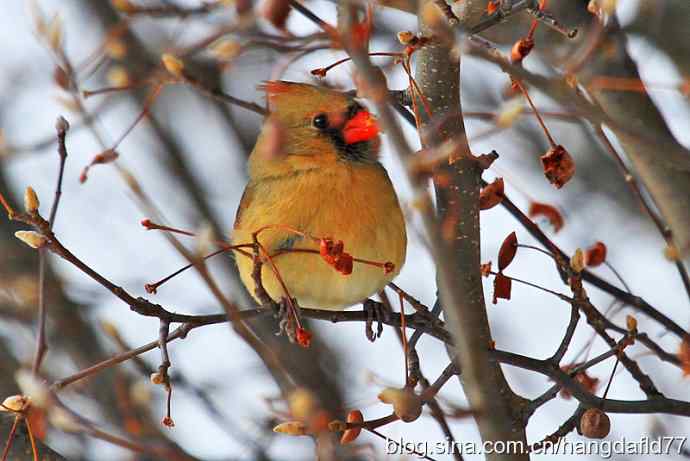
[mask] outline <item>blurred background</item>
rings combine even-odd
[[[89,118],[76,108],[72,90],[61,83],[53,51],[36,28],[37,15],[60,21],[65,55],[78,72],[78,92],[147,79],[163,53],[193,50],[183,57],[190,70],[211,86],[219,86],[227,93],[264,105],[263,95],[255,87],[267,78],[315,82],[309,71],[346,56],[342,51],[320,50],[306,54],[265,45],[265,34],[283,34],[264,19],[240,20],[234,4],[184,18],[137,15],[126,20],[107,0],[42,0],[35,2],[3,1],[0,18],[0,125],[3,145],[0,154],[0,191],[18,203],[29,184],[38,192],[45,216],[52,200],[58,164],[53,128],[58,114],[71,122],[63,195],[55,230],[64,245],[102,274],[136,295],[147,296],[143,288],[187,263],[158,232],[146,232],[138,223],[147,216],[114,165],[96,165],[83,185],[79,174],[95,155],[112,145],[139,116],[150,87],[81,98]],[[608,260],[634,294],[639,295],[683,327],[688,328],[688,299],[675,266],[664,258],[665,242],[631,195],[618,168],[587,124],[573,117],[545,119],[554,137],[572,153],[578,170],[572,182],[558,192],[544,179],[538,157],[549,148],[533,117],[525,114],[510,128],[486,135],[494,126],[492,116],[505,104],[507,77],[495,67],[470,56],[462,62],[462,101],[471,148],[475,154],[496,150],[501,156],[484,178],[505,177],[507,194],[525,211],[533,201],[548,203],[560,209],[566,224],[557,234],[544,218],[536,221],[568,254],[601,240],[608,246]],[[280,390],[255,353],[224,323],[195,330],[185,340],[171,343],[174,429],[162,427],[166,392],[149,382],[148,373],[159,365],[157,350],[70,387],[60,394],[66,403],[105,430],[141,441],[168,440],[190,459],[313,459],[313,442],[308,438],[277,436],[271,432],[277,416],[270,404]],[[118,165],[130,172],[171,226],[195,231],[210,226],[219,235],[229,233],[246,179],[245,162],[261,126],[260,115],[208,98],[190,85],[165,86],[146,117],[120,143]],[[157,339],[158,320],[138,315],[70,265],[51,256],[47,290],[49,347],[42,371],[51,382],[123,350]],[[310,323],[318,339],[306,353],[275,335],[275,321],[265,319],[252,324],[286,360],[305,363],[305,377],[334,408],[360,408],[368,420],[388,413],[375,397],[384,386],[402,386],[404,361],[398,338],[390,328],[373,344],[365,339],[362,323]],[[690,70],[676,48],[689,44],[690,9],[680,2],[619,0],[616,14],[628,38],[627,53],[636,63],[651,97],[679,144],[690,147],[690,108],[687,97],[675,90]],[[0,396],[17,394],[14,372],[32,361],[36,334],[37,254],[12,236],[22,226],[0,219]],[[547,357],[560,342],[571,308],[551,295],[516,283],[510,300],[493,305],[491,280],[485,280],[487,306],[496,347],[539,358]],[[409,257],[396,283],[429,306],[435,301],[434,265],[425,247],[423,232],[410,204],[411,192],[402,169],[384,136],[381,160],[388,170],[408,215]],[[563,65],[573,47],[581,46],[590,22],[585,1],[553,0],[549,6],[561,21],[584,32],[572,44],[543,26],[537,30],[536,47],[524,67],[541,74]],[[195,271],[188,271],[162,287],[152,300],[180,313],[203,314],[222,310]],[[50,429],[45,442],[68,459],[91,460],[148,459],[107,443]],[[689,433],[688,420],[672,416],[612,415],[611,439],[668,431],[675,436]],[[504,237],[514,230],[522,243],[537,244],[500,206],[482,213],[482,261],[494,260]],[[688,398],[688,383],[677,368],[663,363],[636,344],[629,351],[669,398]],[[415,16],[385,7],[376,11],[372,51],[400,51],[395,32],[417,29]],[[547,257],[521,248],[509,274],[557,291],[566,290]],[[575,409],[577,402],[559,397],[538,411],[528,425],[528,439],[535,442],[555,430]],[[381,430],[387,437],[417,441],[445,439],[436,422],[426,415],[413,424],[395,423]],[[427,336],[417,345],[424,374],[433,381],[449,362],[443,344]],[[234,277],[232,259],[221,255],[210,262],[212,272],[230,298],[249,308],[250,302]],[[505,366],[506,376],[516,393],[534,398],[551,384],[542,376]],[[506,49],[529,28],[530,18],[522,15],[483,34]],[[638,386],[620,367],[608,394],[613,399],[643,398]],[[668,350],[677,351],[679,342],[653,321],[638,314],[639,327]],[[241,46],[242,53],[227,60],[200,43],[215,33]],[[358,440],[362,459],[384,459],[385,443],[365,432]],[[449,419],[455,437],[462,441],[480,440],[471,419]],[[312,23],[293,11],[285,28],[297,37],[319,32]],[[461,385],[452,379],[441,392],[442,404],[464,406]],[[350,90],[352,69],[344,64],[328,73],[327,83]],[[318,0],[306,5],[326,21],[335,23],[335,4]],[[386,68],[390,89],[405,89],[408,77],[389,62]],[[592,336],[582,319],[566,363]],[[536,91],[531,94],[541,111],[570,112]],[[611,297],[591,287],[587,292],[600,311],[613,305]],[[589,370],[605,384],[613,362],[607,361]],[[630,309],[615,305],[610,318],[622,325]],[[608,267],[594,269],[600,276],[624,288]],[[419,147],[416,131],[405,125],[408,142]],[[590,357],[607,349],[601,340],[595,339]],[[176,6],[194,8],[201,2],[176,0]],[[166,2],[141,1],[141,5],[170,5]],[[642,459],[646,456],[620,456],[615,459]],[[119,26],[126,32],[111,38]],[[193,238],[183,241],[194,249]]]

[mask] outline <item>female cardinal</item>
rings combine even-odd
[[[406,234],[404,218],[393,186],[384,168],[377,160],[380,143],[376,119],[350,95],[329,89],[300,83],[272,81],[265,84],[270,112],[249,161],[249,179],[237,212],[232,239],[233,245],[252,243],[252,233],[264,229],[257,236],[275,267],[266,258],[262,266],[262,284],[271,298],[277,302],[289,292],[301,307],[338,310],[363,301],[380,290],[396,276],[404,262],[406,251]],[[256,298],[252,258],[237,255],[237,262],[242,281]],[[349,275],[348,262],[337,256],[341,250],[356,259]],[[386,268],[358,263],[356,258],[388,264]],[[284,289],[275,271],[286,285]],[[317,240],[330,237],[331,241]]]

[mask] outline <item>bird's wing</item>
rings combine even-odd
[[[254,196],[254,188],[251,183],[246,186],[242,196],[237,210],[233,228],[237,229],[241,221],[242,215],[244,211],[248,208],[253,200]]]
[[[237,211],[233,227],[234,229],[238,229],[241,224],[243,213],[251,206],[256,194],[256,189],[250,182],[246,187],[241,198]],[[268,250],[271,252],[278,250],[287,250],[293,248],[295,244],[304,238],[295,234],[286,234],[284,238],[280,238],[269,246]]]
[[[302,236],[294,234],[284,236],[286,237],[275,244],[273,250],[288,250],[292,249],[297,242],[304,240]]]

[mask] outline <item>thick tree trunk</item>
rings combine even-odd
[[[523,400],[512,392],[498,363],[489,356],[489,349],[492,341],[487,315],[480,272],[480,231],[479,198],[481,171],[477,162],[466,155],[471,151],[466,143],[458,149],[463,151],[453,163],[443,163],[434,173],[438,220],[437,228],[445,230],[435,237],[442,240],[438,245],[446,255],[444,265],[439,264],[438,281],[440,294],[446,320],[457,345],[457,360],[462,370],[462,384],[471,407],[478,412],[477,423],[483,441],[516,442],[526,447],[526,435],[519,409]],[[437,42],[417,52],[415,78],[431,107],[433,119],[423,120],[423,147],[428,148],[452,139],[456,141],[466,140],[460,100],[460,59],[448,45]],[[514,453],[486,454],[489,460],[514,460],[529,459],[528,455]],[[432,32],[422,23],[422,30],[427,36]]]
[[[687,257],[690,253],[690,152],[675,140],[663,117],[646,92],[626,91],[604,89],[593,93],[606,113],[618,126],[611,127],[620,141],[636,172],[649,192],[667,224],[676,247],[682,256]],[[627,53],[627,40],[624,32],[614,23],[607,28],[606,35],[598,51],[577,76],[585,86],[593,77],[608,77],[628,79],[635,81],[640,79],[636,64]],[[626,127],[625,131],[617,127]],[[641,142],[640,137],[646,140]],[[630,133],[640,134],[635,136]]]

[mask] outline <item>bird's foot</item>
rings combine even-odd
[[[283,297],[279,302],[273,304],[274,308],[274,318],[278,320],[278,330],[276,333],[276,337],[285,334],[290,338],[294,337],[294,324],[291,320],[289,305],[287,299]]]
[[[366,313],[365,332],[367,338],[372,342],[373,342],[382,335],[383,329],[383,323],[390,320],[390,313],[385,308],[383,304],[370,299],[368,299],[363,302],[363,309]],[[372,327],[374,322],[377,322],[377,330],[375,334]]]
[[[292,302],[285,297],[282,297],[278,303],[274,303],[274,316],[278,321],[278,330],[275,335],[279,336],[285,334],[292,343],[296,342],[297,336],[297,329],[299,325],[296,317],[297,313],[295,312],[296,302],[294,298]]]
[[[270,303],[270,308],[273,312],[273,319],[284,319],[287,315],[287,305],[283,297],[280,302],[274,302],[274,301]]]

